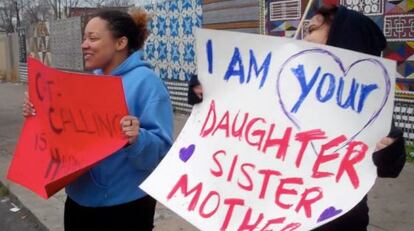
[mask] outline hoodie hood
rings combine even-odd
[[[349,10],[345,7],[339,6],[333,22],[332,22],[328,36],[327,45],[333,46],[360,52],[377,56],[380,56],[382,50],[384,50],[386,46],[386,40],[382,32],[374,22],[370,18],[355,11]]]
[[[117,67],[113,70],[111,71],[110,75],[118,76],[122,76],[127,73],[136,68],[139,67],[145,66],[146,67],[151,68],[151,65],[147,62],[143,60],[143,58],[144,54],[142,50],[138,50],[140,51],[136,51],[133,53],[123,62]],[[96,74],[102,75],[103,73],[102,69],[98,69],[93,72]]]

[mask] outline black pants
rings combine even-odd
[[[128,230],[150,231],[153,229],[154,217],[156,202],[153,198],[147,196],[128,203],[107,207],[100,207],[94,208],[81,206],[68,197],[65,204],[64,219],[64,223],[65,231],[97,230],[102,231],[130,231]]]

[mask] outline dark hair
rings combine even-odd
[[[133,52],[142,48],[144,43],[148,36],[148,32],[147,27],[148,17],[145,11],[140,9],[132,11],[131,14],[122,11],[114,10],[106,10],[98,12],[94,17],[98,17],[106,21],[108,25],[108,29],[111,31],[114,38],[120,38],[124,36],[128,39],[128,50],[129,54],[133,53]]]
[[[331,25],[334,20],[336,14],[338,10],[338,7],[335,5],[325,5],[323,6],[322,6],[316,10],[315,15],[321,15],[323,18],[325,24]]]

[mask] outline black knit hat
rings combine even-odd
[[[358,12],[346,8],[342,6],[340,6],[337,11],[334,19],[331,25],[328,37],[327,44],[333,46],[351,50],[373,55],[380,56],[382,50],[384,50],[386,46],[386,40],[382,32],[374,22],[368,17]]]

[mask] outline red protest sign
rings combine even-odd
[[[29,90],[30,99],[36,110],[36,115],[26,119],[20,136],[8,174],[9,179],[31,190],[44,198],[48,198],[82,174],[95,164],[108,156],[125,145],[127,141],[122,135],[120,127],[120,119],[128,114],[123,91],[122,82],[119,77],[105,77],[86,74],[71,73],[59,71],[45,66],[33,58],[28,60]]]

